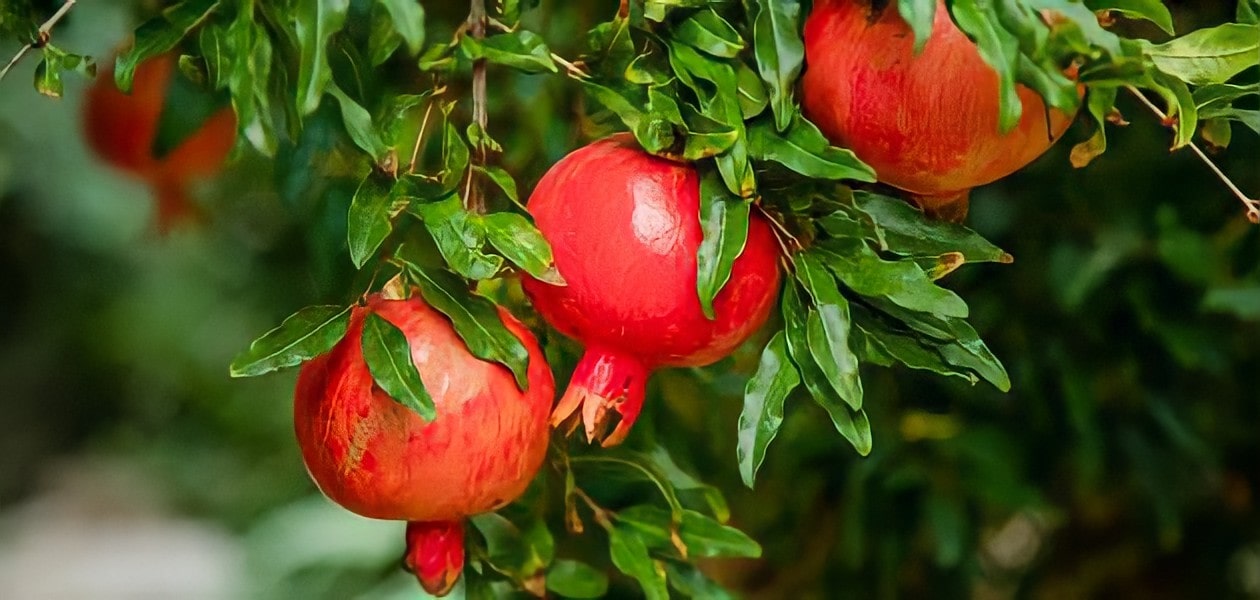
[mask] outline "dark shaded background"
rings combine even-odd
[[[661,373],[638,435],[654,435],[693,471],[727,492],[735,522],[764,544],[764,560],[714,562],[705,569],[744,596],[774,598],[968,597],[977,598],[1260,598],[1260,381],[1260,228],[1246,223],[1240,206],[1190,153],[1168,154],[1169,134],[1134,102],[1120,104],[1132,126],[1110,131],[1110,151],[1084,170],[1072,170],[1066,152],[1089,133],[1079,125],[1050,153],[1022,173],[975,193],[969,223],[1017,258],[1012,265],[967,266],[947,281],[972,304],[973,322],[1012,373],[1010,394],[902,369],[864,372],[876,450],[861,460],[801,398],[794,403],[753,492],[739,486],[733,436],[743,384],[758,355],[751,347],[712,368]],[[41,98],[28,86],[34,62],[28,60],[0,84],[0,598],[125,598],[145,589],[159,597],[408,598],[420,593],[395,567],[402,541],[392,525],[356,519],[322,500],[304,475],[289,423],[293,371],[253,380],[228,380],[226,366],[235,352],[298,306],[341,299],[352,275],[344,249],[344,215],[355,181],[340,177],[318,158],[346,146],[334,121],[319,118],[271,164],[246,150],[222,177],[198,190],[207,219],[163,238],[152,232],[148,191],[92,159],[80,136],[79,102],[86,82],[69,80],[63,100]],[[562,79],[494,74],[491,130],[506,147],[503,163],[526,185],[585,136],[570,88]],[[105,57],[135,24],[126,3],[82,2],[56,32],[60,45]],[[530,18],[560,52],[575,55],[577,33],[612,11],[598,3],[547,3]],[[1260,144],[1253,133],[1236,125],[1233,146],[1217,158],[1243,189],[1260,194]],[[1233,1],[1172,3],[1181,33],[1230,19]],[[430,3],[430,40],[444,36],[464,10]]]

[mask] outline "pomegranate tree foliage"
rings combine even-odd
[[[779,320],[759,339],[764,348],[745,384],[735,455],[740,478],[750,487],[789,410],[811,410],[788,403],[812,399],[857,452],[866,456],[875,443],[864,405],[863,365],[909,367],[1009,390],[1008,372],[968,322],[967,302],[938,281],[968,263],[1009,263],[1012,257],[964,226],[932,221],[873,182],[876,174],[847,150],[832,146],[800,112],[794,95],[804,56],[800,28],[809,5],[791,0],[640,0],[582,10],[598,20],[578,46],[553,38],[549,24],[530,16],[537,2],[503,0],[492,4],[484,35],[448,16],[447,6],[408,0],[189,0],[167,4],[136,30],[134,46],[117,58],[115,81],[126,90],[140,61],[177,49],[185,77],[231,103],[251,151],[293,164],[310,122],[329,113],[342,125],[345,143],[303,149],[317,171],[360,181],[348,208],[347,253],[360,275],[346,305],[306,307],[257,340],[231,364],[232,376],[254,376],[299,364],[328,350],[345,334],[352,301],[385,285],[414,290],[451,321],[474,355],[510,368],[523,386],[527,352],[496,316],[496,302],[525,311],[509,275],[519,271],[562,286],[546,242],[520,210],[528,190],[517,181],[532,158],[497,141],[493,133],[520,127],[544,137],[550,124],[518,120],[529,97],[509,97],[491,84],[486,99],[490,126],[473,116],[472,72],[487,67],[494,82],[510,71],[532,75],[529,85],[554,88],[575,107],[555,106],[553,119],[576,119],[585,138],[628,129],[649,152],[695,163],[701,174],[701,222],[705,240],[698,253],[697,294],[707,313],[743,247],[749,214],[760,210],[775,221],[790,277],[782,289]],[[605,594],[607,564],[637,581],[649,599],[679,594],[715,598],[725,594],[694,565],[697,558],[759,556],[759,544],[731,525],[724,495],[681,469],[656,439],[631,440],[635,449],[600,450],[556,443],[551,470],[517,506],[472,520],[482,539],[474,542],[465,594],[476,596],[514,589],[589,598]],[[1001,126],[1013,127],[1022,112],[1015,85],[1031,86],[1051,106],[1073,112],[1081,101],[1077,83],[1089,89],[1083,100],[1094,134],[1072,148],[1072,164],[1083,167],[1107,149],[1106,127],[1118,119],[1116,96],[1128,87],[1147,91],[1163,100],[1176,149],[1199,137],[1220,148],[1229,145],[1235,123],[1260,134],[1260,114],[1245,102],[1259,94],[1254,68],[1260,61],[1260,1],[1241,0],[1234,22],[1186,33],[1159,43],[1121,36],[1099,23],[1099,15],[1148,21],[1170,36],[1176,34],[1168,8],[1156,0],[955,0],[947,4],[953,18],[999,75]],[[405,337],[384,319],[374,319],[363,353],[381,389],[427,418],[434,408],[411,362]],[[580,555],[557,557],[547,490],[559,490],[564,522],[574,534],[596,525],[607,532],[607,561]],[[63,70],[92,71],[92,61],[49,44],[42,46],[36,88],[57,96]],[[920,46],[928,39],[937,6],[935,0],[895,0]],[[0,26],[9,37],[31,38],[36,19],[25,3],[5,3]],[[659,500],[627,506],[618,504],[638,481],[656,488]],[[571,364],[571,348],[553,335],[547,349],[557,365]],[[164,118],[161,139],[188,133],[190,125]],[[956,505],[938,503],[927,508],[961,519]],[[1063,73],[1075,63],[1076,80]]]

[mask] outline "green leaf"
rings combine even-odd
[[[936,256],[953,252],[961,253],[968,262],[988,262],[1011,263],[1013,258],[977,233],[961,225],[931,219],[904,201],[865,191],[854,191],[854,200],[859,209],[871,218],[881,230],[889,251],[908,256]]]
[[[683,508],[672,482],[667,473],[662,470],[657,461],[641,453],[621,448],[594,455],[571,456],[570,460],[573,465],[586,465],[618,471],[627,475],[632,480],[646,481],[654,484],[660,491],[676,520],[681,520]]]
[[[702,513],[685,509],[681,521],[677,526],[678,537],[687,550],[687,556],[701,558],[727,557],[757,558],[762,554],[759,544],[742,531],[722,524]],[[669,552],[675,550],[674,545],[670,512],[658,506],[644,504],[633,506],[617,512],[616,517],[617,523],[633,530],[649,549],[655,549]]]
[[[460,183],[464,178],[470,161],[470,154],[468,146],[460,135],[458,130],[450,121],[449,115],[454,103],[446,105],[443,109],[447,117],[444,132],[442,148],[443,163],[442,184],[448,190],[453,190],[459,187]]]
[[[299,63],[297,84],[296,107],[300,115],[309,115],[318,108],[326,87],[333,81],[328,61],[328,40],[344,26],[351,0],[300,0],[294,7],[291,20],[299,50]],[[343,115],[346,109],[343,101]],[[374,157],[378,155],[369,151]],[[352,126],[347,122],[348,129]]]
[[[1194,85],[1201,85],[1224,82],[1246,69],[1260,64],[1260,24],[1227,23],[1213,28],[1201,29],[1163,44],[1148,46],[1147,52],[1159,70]]]
[[[1236,20],[1241,23],[1252,24],[1260,24],[1260,0],[1239,0],[1236,12]]]
[[[1260,85],[1211,84],[1196,88],[1193,92],[1194,102],[1198,109],[1202,110],[1227,106],[1239,99],[1254,95],[1260,96]]]
[[[466,278],[479,280],[493,278],[503,266],[503,258],[485,254],[482,250],[486,242],[486,228],[480,217],[465,210],[458,196],[452,196],[444,200],[419,205],[415,209],[420,215],[426,229],[433,238],[442,256],[453,271]]]
[[[608,582],[606,574],[584,563],[572,560],[562,559],[556,561],[546,573],[546,588],[550,591],[561,596],[572,598],[602,598],[607,594]]]
[[[469,35],[462,36],[459,43],[460,49],[469,60],[485,59],[492,63],[514,68],[526,73],[557,72],[557,68],[551,57],[551,53],[542,37],[533,32],[521,29],[516,31],[489,37],[478,40]]]
[[[763,351],[757,371],[748,382],[745,389],[743,407],[738,423],[737,454],[741,478],[746,486],[753,488],[756,473],[764,459],[766,450],[777,434],[784,417],[784,405],[788,396],[800,383],[800,375],[789,358],[785,333],[781,331],[773,336]]]
[[[1202,299],[1202,307],[1208,311],[1230,314],[1240,319],[1252,321],[1260,321],[1260,285],[1254,285],[1249,287],[1217,287],[1209,289]]]
[[[1093,11],[1108,10],[1118,12],[1130,18],[1137,18],[1149,20],[1170,35],[1175,34],[1171,13],[1161,0],[1086,0],[1085,4]]]
[[[710,8],[694,13],[677,25],[673,32],[674,38],[697,49],[717,57],[730,58],[736,57],[744,46],[743,40],[733,26]]]
[[[711,579],[693,564],[673,562],[666,563],[666,569],[670,586],[679,592],[689,597],[707,600],[734,600],[736,597]]]
[[[784,287],[781,306],[785,324],[785,335],[790,356],[800,371],[802,382],[816,403],[827,411],[838,431],[862,455],[870,454],[871,446],[869,424],[865,420],[865,415],[861,412],[861,422],[866,424],[865,430],[859,430],[858,423],[843,400],[838,396],[812,354],[808,341],[808,316],[811,312],[804,307],[794,282],[788,282]]]
[[[67,71],[73,72],[90,80],[96,76],[97,68],[95,60],[90,56],[68,53],[50,43],[44,45],[42,51],[43,59],[37,66],[35,74],[35,87],[38,92],[49,97],[60,97],[63,91],[62,74]]]
[[[864,296],[884,297],[907,309],[936,314],[943,316],[965,318],[969,313],[967,304],[953,292],[935,284],[921,268],[912,261],[887,261],[880,258],[863,240],[847,239],[830,240],[810,252],[822,262],[849,288]]]
[[[947,363],[937,350],[937,344],[913,334],[896,331],[868,313],[855,311],[855,326],[868,346],[885,356],[910,368],[929,371],[944,375],[962,378],[974,385],[979,378],[970,371],[964,371]]]
[[[724,497],[719,489],[715,486],[703,483],[679,467],[667,450],[662,445],[654,445],[646,455],[658,473],[664,476],[669,483],[679,492],[690,491],[699,492],[704,498],[715,518],[720,522],[724,523],[729,520],[730,516],[729,508]]]
[[[397,402],[413,411],[427,422],[435,421],[436,413],[434,403],[426,390],[413,359],[408,341],[404,333],[384,318],[374,313],[369,313],[364,320],[361,344],[364,360],[375,383]]]
[[[360,184],[351,202],[347,217],[347,241],[351,259],[356,268],[361,268],[374,254],[393,229],[392,217],[395,213],[395,204],[397,200],[394,191],[394,182],[373,172],[369,172]]]
[[[428,304],[451,319],[455,331],[465,342],[472,354],[483,360],[497,362],[506,366],[513,372],[518,385],[523,391],[529,387],[528,374],[529,353],[520,340],[507,329],[499,315],[496,305],[488,299],[470,292],[461,280],[447,273],[430,269],[425,269],[403,258],[406,270]],[[407,250],[405,246],[399,249],[400,256],[406,256]]]
[[[635,136],[639,144],[649,153],[659,153],[671,147],[674,143],[673,128],[667,119],[658,114],[650,115],[639,109],[640,104],[628,98],[619,91],[584,79],[582,83],[584,90],[601,104],[617,115],[626,126]]]
[[[833,388],[853,410],[860,410],[862,406],[863,392],[856,355],[852,352],[849,337],[851,322],[848,302],[841,294],[834,279],[820,260],[810,253],[799,253],[794,258],[798,278],[813,299],[816,307],[806,316],[806,339],[812,354]]]
[[[417,55],[423,47],[424,40],[425,14],[423,7],[420,3],[414,0],[377,0],[378,4],[386,9],[391,19],[394,30],[400,35],[407,45],[411,56]]]
[[[705,173],[700,182],[700,221],[703,238],[697,250],[697,283],[699,298],[703,312],[708,319],[714,319],[713,302],[730,277],[733,264],[743,251],[748,233],[750,203],[732,196],[715,173],[710,171]]]
[[[1018,39],[999,29],[999,19],[990,3],[979,0],[954,0],[950,6],[953,17],[959,28],[975,41],[982,59],[997,72],[999,80],[999,130],[1004,133],[1010,131],[1019,123],[1022,111],[1022,105],[1017,93],[1016,80],[1019,54]]]
[[[394,18],[383,9],[373,8],[370,13],[370,27],[368,37],[368,48],[367,55],[371,65],[376,68],[386,62],[403,43],[403,39],[394,26]]]
[[[848,150],[832,146],[814,124],[797,114],[792,117],[790,129],[784,134],[780,135],[769,121],[762,119],[753,122],[748,131],[748,147],[751,158],[777,162],[798,173],[809,177],[835,180],[846,179],[869,182],[875,181],[875,172]]]
[[[130,92],[136,68],[141,62],[165,53],[175,47],[190,31],[196,27],[218,8],[218,2],[214,0],[187,0],[163,10],[162,14],[151,19],[140,25],[135,31],[133,44],[128,50],[118,56],[114,70],[115,81],[118,88],[125,92]]]
[[[937,0],[897,0],[897,10],[901,17],[910,25],[915,37],[914,51],[916,55],[921,52],[930,37],[935,17]]]
[[[1230,108],[1219,108],[1206,110],[1198,116],[1203,119],[1238,122],[1248,127],[1260,136],[1260,111],[1256,110],[1249,110]]]
[[[1167,108],[1166,113],[1170,116],[1176,116],[1175,138],[1172,149],[1182,148],[1192,142],[1198,119],[1196,106],[1192,95],[1187,84],[1178,78],[1160,71],[1156,71],[1151,75],[1156,85],[1155,90],[1165,101]]]
[[[1117,94],[1117,88],[1094,87],[1089,89],[1086,100],[1086,106],[1089,114],[1095,125],[1095,130],[1090,138],[1075,145],[1071,150],[1070,159],[1072,165],[1077,168],[1081,168],[1089,164],[1095,158],[1105,152],[1107,145],[1106,132],[1107,114],[1114,107]]]
[[[742,117],[746,120],[751,119],[762,113],[769,104],[769,98],[764,84],[760,79],[757,73],[745,63],[741,62],[736,67],[738,99]]]
[[[970,369],[1002,391],[1010,391],[1010,381],[1005,368],[969,324],[962,319],[944,318],[924,313],[910,311],[882,299],[872,299],[870,303],[881,311],[916,331],[937,341],[937,350],[949,364]]]
[[[770,103],[775,119],[776,130],[783,131],[787,129],[797,111],[793,96],[793,90],[804,60],[804,46],[800,32],[801,5],[797,0],[751,0],[755,8],[752,23],[754,53],[759,72],[770,91]]]
[[[347,95],[335,84],[330,81],[326,85],[326,91],[335,98],[339,103],[342,120],[347,132],[354,143],[378,162],[384,158],[389,150],[384,141],[374,127],[370,113]]]
[[[472,516],[470,520],[486,542],[487,559],[493,569],[514,579],[523,580],[534,576],[550,565],[554,557],[554,538],[544,522],[535,518],[528,527],[521,528],[498,513],[490,512]]]
[[[45,56],[36,66],[34,77],[34,87],[37,92],[48,97],[60,98],[64,90],[58,58],[49,59],[45,51]]]
[[[501,212],[483,216],[483,220],[488,239],[491,245],[510,261],[523,269],[536,278],[549,284],[564,286],[566,282],[556,268],[550,246],[547,241],[532,223],[522,215],[509,212]]]
[[[610,554],[614,567],[638,581],[648,600],[668,600],[669,597],[664,570],[651,558],[643,541],[633,530],[614,526],[608,530]]]
[[[518,189],[515,181],[511,174],[501,167],[480,165],[473,165],[473,169],[477,172],[486,176],[501,189],[504,193],[513,203],[520,204]]]
[[[288,317],[277,327],[251,343],[249,348],[236,356],[231,363],[229,372],[232,377],[251,377],[288,367],[294,366],[329,351],[345,334],[349,324],[350,307],[324,306],[307,307]]]

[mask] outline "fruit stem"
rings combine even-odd
[[[474,61],[472,69],[472,105],[473,119],[484,137],[486,135],[488,120],[486,105],[486,59],[481,58]],[[478,41],[484,39],[487,21],[485,0],[470,0],[470,10],[468,18],[469,33]],[[467,210],[478,213],[484,213],[485,209],[482,185],[470,165],[465,201]],[[486,144],[483,142],[477,144],[473,165],[485,165],[487,158]]]
[[[1214,163],[1198,145],[1191,141],[1188,145],[1197,156],[1236,197],[1245,206],[1247,219],[1254,224],[1260,224],[1260,201],[1249,197]],[[1157,106],[1148,98],[1133,86],[1125,85],[1126,89],[1133,95],[1164,123],[1169,123],[1167,114]]]
[[[0,72],[0,81],[4,78],[15,64],[30,50],[34,48],[41,48],[48,44],[51,39],[51,30],[69,11],[76,4],[77,0],[65,0],[62,6],[46,21],[40,26],[37,32],[36,40],[23,46]]]

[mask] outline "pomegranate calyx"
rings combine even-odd
[[[627,355],[589,347],[576,367],[568,388],[552,414],[551,421],[553,426],[570,434],[577,426],[577,408],[581,406],[581,421],[588,442],[599,440],[604,447],[614,446],[624,441],[642,409],[649,370],[639,359]]]
[[[465,559],[464,540],[464,527],[462,521],[428,522],[408,522],[406,533],[407,550],[404,559],[404,567],[415,575],[426,592],[439,597],[448,594],[454,587],[462,573]]]

